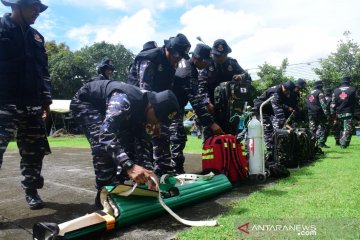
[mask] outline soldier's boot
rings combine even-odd
[[[44,207],[44,203],[38,194],[36,189],[26,189],[25,192],[25,198],[28,204],[30,209],[34,210],[38,209],[42,209]]]
[[[176,174],[180,174],[178,175],[183,174],[185,173],[185,172],[183,164],[177,164],[175,168]]]
[[[95,207],[100,210],[103,209],[103,205],[102,205],[100,197],[101,193],[101,190],[98,190],[95,198]]]

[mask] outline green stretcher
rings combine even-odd
[[[95,212],[60,224],[50,223],[35,223],[33,229],[33,239],[42,240],[67,239],[77,239],[97,233],[102,233],[108,231],[112,231],[117,228],[136,223],[157,216],[166,212],[158,198],[159,192],[145,189],[146,186],[136,187],[134,192],[129,196],[120,196],[119,193],[123,193],[131,190],[132,186],[126,185],[120,185],[116,186],[108,186],[103,189],[101,198],[104,206],[104,210]],[[232,190],[232,186],[228,179],[225,175],[221,174],[213,177],[207,180],[199,180],[189,183],[185,183],[179,186],[175,186],[177,179],[170,177],[164,183],[159,185],[162,199],[166,206],[172,209],[176,209],[187,206],[218,195],[224,192]]]

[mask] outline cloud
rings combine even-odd
[[[67,34],[69,38],[79,41],[79,47],[97,42],[104,41],[115,44],[122,43],[126,48],[135,49],[140,49],[144,42],[148,41],[152,39],[152,37],[156,35],[155,24],[150,11],[146,9],[143,9],[131,16],[126,16],[121,18],[117,21],[115,21],[110,25],[86,25],[79,28],[74,28],[70,30]]]
[[[186,5],[187,0],[166,1],[167,0],[145,0],[147,1],[139,0],[133,0],[131,1],[125,0],[71,0],[53,0],[51,1],[56,2],[69,5],[78,6],[85,8],[101,8],[109,10],[120,10],[128,12],[136,12],[144,8],[151,10],[153,12],[156,10],[164,10],[168,8],[178,7]]]
[[[181,29],[189,38],[194,46],[196,42],[195,37],[199,34],[208,45],[212,45],[213,41],[219,38],[224,38],[234,51],[229,55],[237,59],[243,68],[253,68],[266,62],[279,66],[284,58],[288,58],[290,63],[295,63],[316,60],[327,55],[336,50],[337,42],[342,36],[343,31],[356,28],[360,19],[359,15],[347,5],[337,0],[330,4],[323,0],[316,1],[302,0],[286,1],[282,0],[266,1],[243,1],[226,0],[206,6],[197,6],[190,9],[182,15],[180,21],[182,25]],[[355,12],[350,16],[344,18],[345,12]]]
[[[163,40],[180,32],[186,35],[194,47],[198,42],[195,37],[200,36],[208,45],[212,45],[213,41],[219,38],[224,38],[234,51],[229,56],[236,58],[244,69],[253,68],[262,65],[265,61],[273,65],[280,65],[283,58],[288,58],[290,63],[296,63],[316,60],[327,56],[336,49],[338,41],[345,30],[350,30],[355,41],[360,42],[360,33],[359,28],[360,16],[357,12],[360,7],[360,1],[350,0],[345,2],[341,0],[334,0],[330,2],[323,0],[274,0],[270,1],[260,0],[224,0],[220,1],[208,0],[177,0],[173,1],[159,0],[135,0],[131,1],[117,0],[48,0],[48,4],[61,5],[66,4],[79,7],[76,11],[78,17],[84,19],[86,14],[81,15],[81,11],[92,8],[89,20],[86,24],[67,31],[68,41],[78,48],[96,41],[105,41],[116,44],[121,43],[127,48],[137,53],[145,41],[154,40],[161,46]],[[113,16],[121,16],[113,21]],[[97,16],[97,9],[102,9]],[[107,17],[106,12],[112,13]],[[110,18],[112,25],[108,24]]]

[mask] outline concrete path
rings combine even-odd
[[[10,151],[5,153],[3,165],[0,171],[0,240],[7,240],[22,239],[20,240],[32,239],[32,227],[35,222],[50,222],[61,223],[79,217],[96,210],[94,206],[94,199],[96,192],[94,185],[94,175],[91,157],[89,149],[53,148],[53,153],[45,157],[43,169],[43,175],[45,179],[45,187],[38,192],[46,204],[44,209],[38,210],[30,210],[25,201],[24,192],[20,185],[19,155],[17,151]],[[101,239],[159,239],[173,239],[177,231],[187,229],[187,227],[179,223],[168,215],[163,215],[158,218],[147,221],[118,230],[112,234],[104,235]],[[235,199],[243,197],[263,186],[243,186],[220,196],[176,212],[184,218],[191,220],[199,220],[216,218],[218,215],[227,211],[229,201]],[[201,171],[201,156],[198,154],[187,154],[186,159],[185,170],[192,173]]]

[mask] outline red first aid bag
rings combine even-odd
[[[202,166],[203,172],[209,172],[212,170],[225,174],[229,179],[233,183],[239,182],[247,177],[247,165],[246,154],[243,146],[234,135],[221,135],[208,138],[205,142],[203,146],[202,161]]]

